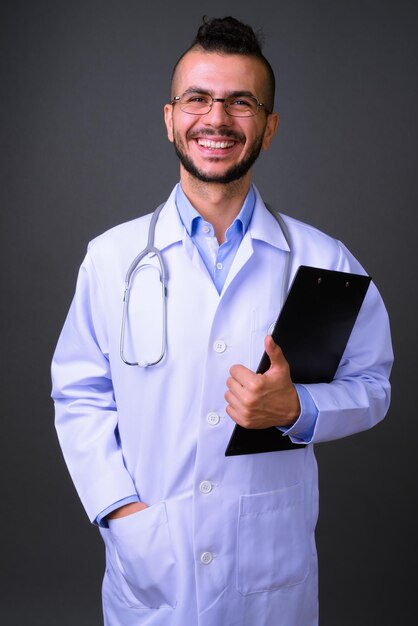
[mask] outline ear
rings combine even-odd
[[[262,146],[263,149],[266,150],[268,149],[275,134],[278,128],[279,122],[279,113],[274,112],[269,114],[267,120],[266,128],[265,128]]]
[[[170,142],[174,142],[173,127],[173,111],[174,107],[170,104],[166,104],[164,107],[164,115],[165,123],[167,131],[167,135]]]

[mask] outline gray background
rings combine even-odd
[[[166,198],[178,177],[178,164],[163,127],[162,108],[168,96],[169,75],[174,61],[192,39],[203,14],[214,16],[234,15],[265,33],[265,52],[277,73],[277,106],[282,123],[272,149],[256,164],[254,178],[265,199],[286,213],[309,222],[342,240],[361,261],[381,290],[390,313],[396,358],[393,374],[393,400],[387,419],[371,431],[316,447],[320,467],[321,511],[317,534],[320,563],[321,626],[358,626],[410,624],[415,610],[414,575],[418,538],[415,519],[417,418],[415,404],[416,303],[417,109],[417,3],[406,1],[278,0],[274,2],[178,2],[17,0],[1,2],[1,102],[1,371],[1,547],[0,622],[9,626],[100,626],[100,590],[103,562],[101,541],[82,509],[63,462],[54,431],[49,369],[51,356],[75,287],[76,273],[89,239],[115,224],[149,211]]]

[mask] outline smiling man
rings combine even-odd
[[[271,110],[273,103],[268,71],[264,64],[256,58],[231,54],[226,65],[225,54],[217,52],[210,53],[198,48],[188,52],[178,64],[173,76],[172,87],[173,92],[182,94],[173,97],[171,103],[165,107],[165,117],[169,139],[173,142],[181,163],[182,175],[187,180],[186,172],[193,178],[205,182],[228,184],[239,180],[241,189],[248,191],[251,167],[257,159],[262,148],[267,149],[276,130],[279,116]],[[190,116],[179,116],[174,112],[179,108]]]
[[[282,285],[290,282],[301,264],[363,274],[364,270],[342,243],[288,216],[281,216],[283,229],[251,181],[251,168],[262,150],[268,149],[279,125],[274,106],[274,74],[252,29],[232,17],[205,20],[173,71],[170,102],[163,108],[167,133],[180,160],[180,180],[165,204],[154,213],[113,228],[91,242],[79,274],[75,296],[56,349],[52,367],[57,432],[65,459],[89,518],[98,526],[106,547],[106,571],[103,584],[104,626],[314,626],[318,624],[316,552],[314,534],[318,511],[318,478],[313,443],[340,438],[371,427],[385,417],[390,395],[389,376],[393,359],[387,313],[376,287],[372,282],[334,380],[328,384],[293,384],[286,358],[267,332],[282,306]],[[256,429],[274,426],[300,447],[291,450],[226,457],[225,450],[235,425]],[[270,368],[264,375],[254,373],[264,348],[270,357]]]

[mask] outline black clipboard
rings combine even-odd
[[[323,269],[307,266],[300,266],[295,276],[286,300],[273,329],[272,336],[274,340],[281,348],[289,364],[291,376],[294,383],[327,383],[332,381],[342,357],[371,280],[370,276]],[[236,424],[224,455],[228,456],[297,449],[306,445],[294,443],[278,429],[274,427],[263,429],[247,429]],[[264,351],[256,373],[263,373],[270,367],[270,359]]]

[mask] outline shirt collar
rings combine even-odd
[[[266,206],[262,199],[258,190],[254,185],[255,196],[256,200],[253,215],[248,229],[248,233],[251,238],[259,240],[290,253],[289,243],[282,229],[279,225],[277,220]]]
[[[192,205],[186,196],[180,184],[177,187],[175,200],[179,216],[189,236],[193,236],[196,231],[198,221],[204,219]],[[256,195],[253,186],[251,185],[240,211],[230,228],[234,226],[237,229],[242,230],[242,236],[246,233],[252,217],[256,199]]]
[[[255,196],[255,205],[250,217],[247,230],[247,236],[253,239],[257,239],[289,252],[289,246],[283,233],[276,220],[266,207],[256,186],[252,185],[250,191],[254,192]],[[176,204],[177,193],[180,187],[179,182],[172,191],[157,221],[155,235],[155,246],[161,250],[183,240],[186,228],[181,219]]]

